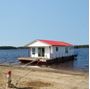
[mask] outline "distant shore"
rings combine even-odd
[[[6,50],[9,49],[28,49],[28,47],[24,46],[19,47],[11,46],[0,46],[0,49]],[[75,45],[74,48],[89,48],[89,47],[88,43],[87,45]]]
[[[18,67],[14,66],[6,66],[2,65],[4,66],[0,66],[0,89],[2,89],[2,87],[5,87],[5,73],[9,70],[13,71],[12,72],[12,83],[15,85],[17,81],[18,83],[16,87],[19,87],[15,89],[88,89],[88,72],[77,71],[63,70],[59,70],[59,71],[55,69],[48,68],[44,68],[36,66],[30,66],[32,67],[28,66],[29,67],[21,66],[22,67],[16,66]]]

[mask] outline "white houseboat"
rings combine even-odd
[[[57,62],[62,61],[60,62],[74,59],[74,55],[75,57],[74,52],[74,46],[71,44],[64,42],[59,41],[47,40],[36,40],[32,42],[27,45],[26,46],[30,48],[30,57],[24,58],[25,57],[19,58],[18,58],[20,61],[26,63],[26,62],[30,62],[31,60],[31,62],[42,63],[48,63]]]

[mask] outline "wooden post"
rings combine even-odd
[[[11,77],[11,71],[7,71],[6,76],[6,89],[10,88],[11,86],[11,80],[12,82]]]

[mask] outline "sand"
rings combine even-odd
[[[12,72],[12,83],[13,87],[11,88],[7,88],[10,89],[89,89],[89,76],[88,72],[77,71],[63,70],[57,70],[49,68],[45,68],[33,67],[14,67],[4,66],[0,66],[0,89],[6,89],[6,75],[5,73],[9,70],[13,71]]]

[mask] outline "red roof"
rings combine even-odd
[[[68,43],[59,41],[47,40],[38,40],[45,43],[46,43],[50,45],[57,46],[73,46],[73,45]]]

